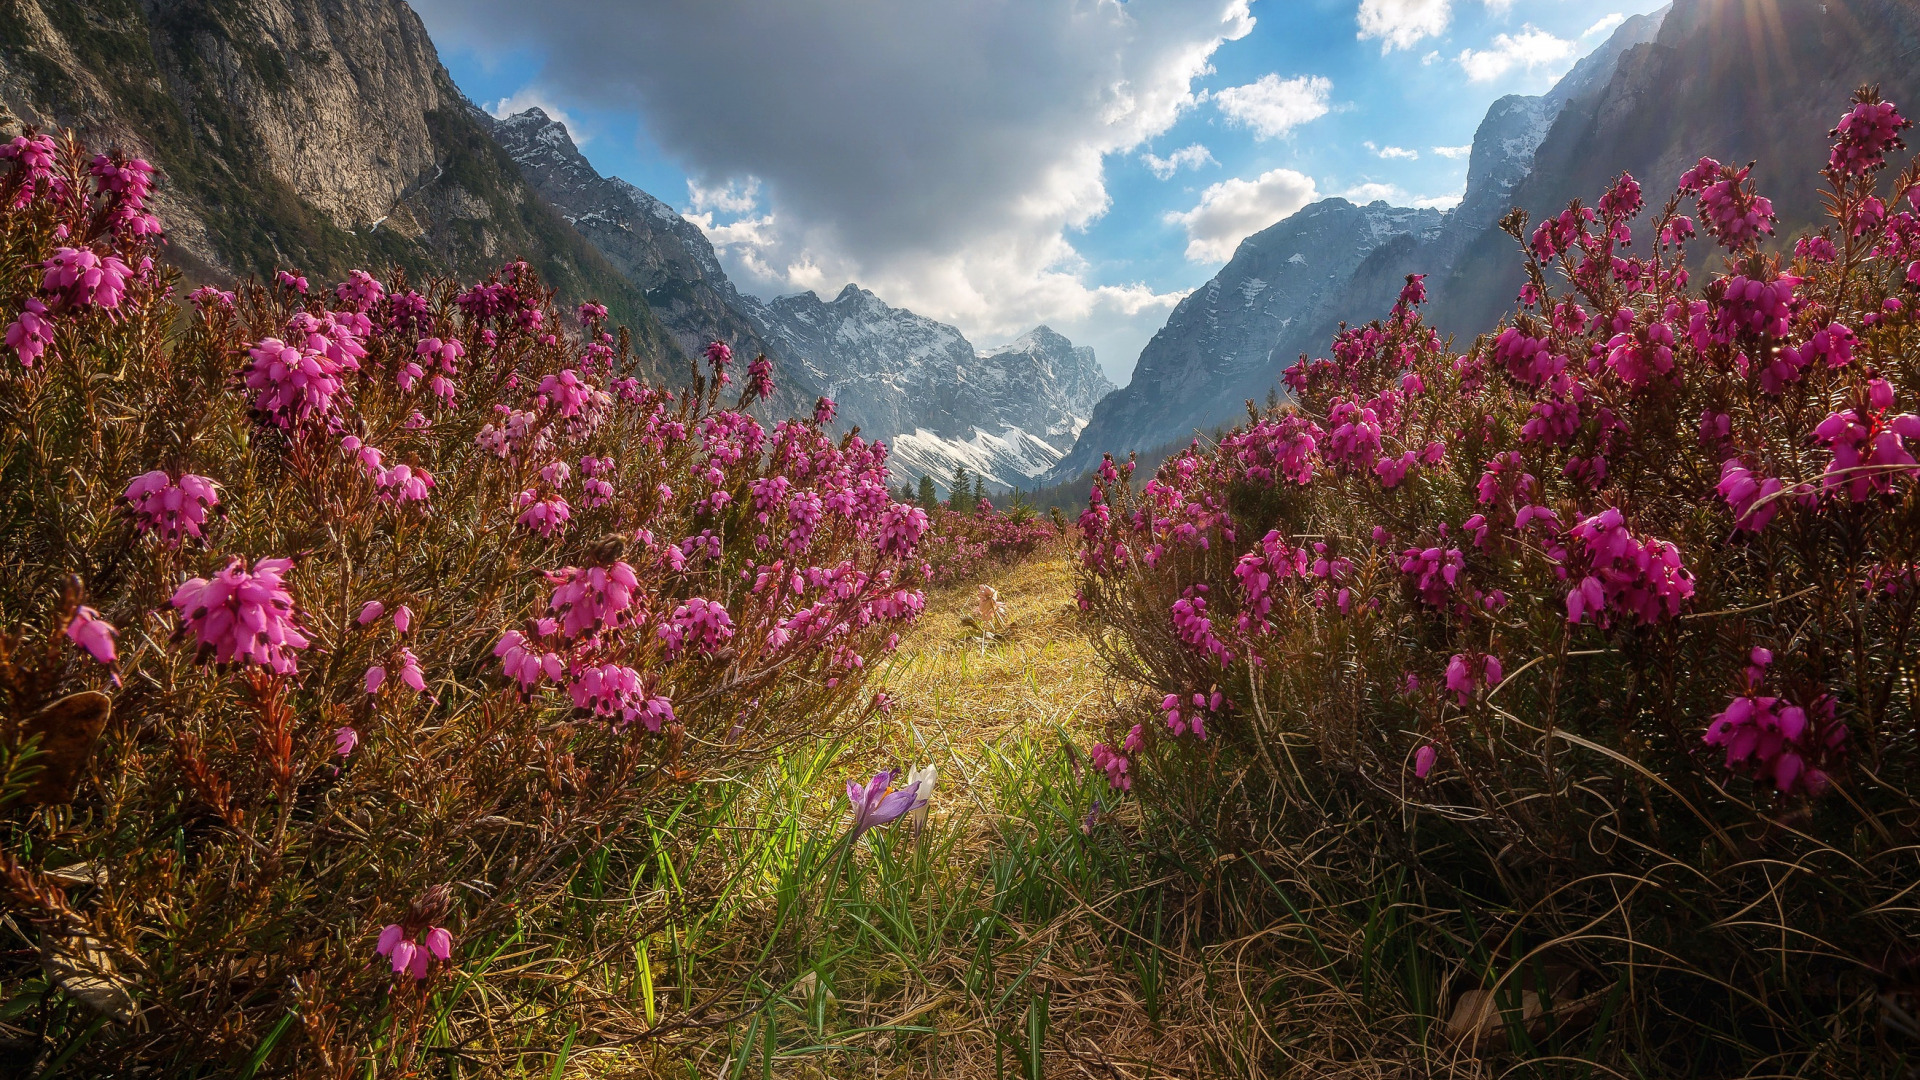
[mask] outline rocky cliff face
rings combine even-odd
[[[1536,154],[1568,104],[1590,98],[1604,88],[1623,56],[1658,33],[1665,11],[1629,19],[1596,51],[1583,59],[1544,96],[1507,96],[1494,103],[1475,134],[1463,201],[1447,213],[1392,207],[1381,201],[1362,208],[1337,198],[1316,203],[1247,240],[1214,279],[1184,300],[1143,351],[1129,385],[1105,401],[1073,450],[1049,472],[1049,483],[1069,481],[1097,464],[1102,453],[1153,450],[1242,416],[1246,400],[1262,401],[1276,389],[1279,375],[1302,354],[1323,352],[1342,322],[1360,323],[1388,311],[1409,273],[1428,273],[1435,287],[1510,207],[1515,193],[1534,171]]]
[[[838,402],[841,421],[892,444],[896,480],[927,475],[944,484],[958,464],[998,489],[1030,485],[1071,445],[1099,397],[1112,389],[1099,370],[1092,353],[1043,326],[1002,349],[983,355],[955,328],[885,303],[870,292],[850,284],[830,302],[810,293],[780,298],[752,309],[774,349]]]
[[[1824,221],[1817,173],[1827,158],[1826,134],[1858,85],[1873,83],[1903,107],[1920,100],[1920,8],[1906,0],[1775,0],[1762,6],[1738,0],[1676,0],[1655,37],[1624,53],[1615,67],[1561,110],[1535,154],[1533,167],[1507,200],[1537,218],[1560,210],[1575,197],[1591,202],[1623,171],[1636,175],[1655,204],[1663,200],[1682,172],[1704,155],[1739,164],[1756,160],[1755,183],[1773,201],[1784,232]],[[1522,280],[1515,243],[1497,230],[1483,231],[1437,283],[1435,311],[1441,326],[1463,332],[1487,329],[1510,308]],[[1706,258],[1706,246],[1696,244],[1695,256]]]
[[[0,0],[0,100],[17,122],[73,128],[94,146],[117,146],[150,158],[160,171],[157,207],[170,231],[174,256],[194,277],[229,278],[290,265],[326,277],[355,267],[476,278],[514,258],[527,257],[568,300],[598,297],[634,331],[641,353],[663,363],[676,351],[638,290],[533,192],[446,73],[418,17],[399,0]]]

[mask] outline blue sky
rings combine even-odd
[[[856,280],[889,301],[955,324],[986,349],[1044,321],[1095,350],[1115,382],[1124,382],[1140,349],[1180,297],[1216,273],[1239,239],[1318,197],[1447,205],[1465,186],[1467,144],[1490,103],[1506,93],[1541,93],[1626,16],[1658,8],[1660,0],[986,0],[939,6],[866,0],[788,0],[777,9],[745,0],[628,5],[610,0],[415,0],[455,80],[471,99],[494,111],[537,104],[563,116],[598,170],[627,179],[704,224],[738,285],[763,297],[810,287],[827,295]]]

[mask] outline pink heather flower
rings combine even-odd
[[[931,526],[925,510],[909,504],[897,503],[891,505],[881,518],[876,545],[882,553],[902,558],[908,557]]]
[[[1820,233],[1800,237],[1795,244],[1795,257],[1817,263],[1831,263],[1837,260],[1838,252],[1830,238]]]
[[[1602,627],[1611,625],[1616,616],[1629,615],[1646,625],[1677,614],[1694,593],[1693,577],[1684,565],[1677,547],[1666,541],[1634,537],[1626,528],[1622,513],[1615,507],[1582,521],[1567,532],[1573,548],[1587,560],[1587,573],[1576,581],[1566,598],[1569,623],[1581,623],[1591,614]],[[1569,562],[1570,575],[1577,572],[1578,558]]]
[[[293,598],[283,582],[293,565],[291,558],[261,558],[250,573],[238,557],[210,579],[194,578],[179,586],[170,601],[182,619],[183,629],[194,633],[201,656],[211,655],[217,663],[243,662],[262,665],[284,675],[297,670],[297,652],[312,643],[298,629]]]
[[[364,675],[363,684],[367,694],[376,694],[385,682],[387,675],[385,667],[376,665],[368,668]]]
[[[831,424],[837,413],[837,403],[829,398],[821,397],[817,399],[814,411],[814,422],[823,426]]]
[[[551,539],[564,532],[571,515],[571,508],[565,499],[557,493],[541,497],[531,488],[519,494],[518,505],[524,509],[516,519],[516,524],[525,527],[546,539]]]
[[[311,418],[328,418],[334,411],[336,397],[342,394],[341,364],[323,353],[299,349],[276,338],[268,338],[249,348],[250,363],[245,373],[245,385],[255,392],[253,409],[267,416],[277,427],[290,428]]]
[[[1402,573],[1415,578],[1415,587],[1425,603],[1440,608],[1446,604],[1448,595],[1457,587],[1459,576],[1464,569],[1463,555],[1459,549],[1442,549],[1438,546],[1425,549],[1409,548],[1403,551],[1399,568]]]
[[[723,368],[731,362],[733,354],[729,345],[719,340],[713,340],[704,350],[705,359],[717,370]]]
[[[730,617],[724,606],[718,602],[699,597],[694,597],[675,608],[670,618],[659,626],[657,634],[666,644],[670,655],[676,655],[690,644],[709,656],[734,635],[734,628]]]
[[[1128,774],[1130,763],[1128,757],[1103,743],[1096,743],[1089,752],[1089,756],[1094,766],[1105,771],[1110,788],[1118,790],[1131,790],[1132,780]]]
[[[356,617],[357,625],[364,626],[376,621],[385,614],[385,605],[376,599],[365,603]]]
[[[1681,191],[1696,194],[1698,207],[1706,229],[1726,248],[1734,249],[1773,233],[1775,217],[1770,200],[1757,195],[1747,183],[1752,166],[1737,169],[1703,157],[1695,167],[1681,177]]]
[[[1414,769],[1416,778],[1425,780],[1431,772],[1438,758],[1438,750],[1431,744],[1426,744],[1416,750],[1414,758]]]
[[[1849,730],[1835,718],[1836,704],[1831,695],[1822,695],[1812,706],[1803,708],[1773,696],[1746,695],[1735,698],[1722,713],[1717,714],[1702,739],[1706,744],[1726,749],[1725,767],[1769,779],[1782,794],[1820,795],[1831,784],[1824,767],[1841,755]]]
[[[305,295],[309,289],[309,283],[307,277],[294,274],[284,269],[276,272],[275,279],[276,283],[282,287],[291,289],[301,295]]]
[[[1831,171],[1844,175],[1858,175],[1883,167],[1887,152],[1904,148],[1905,144],[1898,134],[1913,124],[1900,114],[1893,103],[1868,98],[1858,101],[1829,134],[1834,141],[1828,167]]]
[[[1445,686],[1456,695],[1458,704],[1464,709],[1483,686],[1490,687],[1497,686],[1503,677],[1503,667],[1498,658],[1490,655],[1483,657],[1477,664],[1466,655],[1456,654],[1450,660],[1445,675]]]
[[[104,664],[113,664],[117,658],[114,640],[118,631],[94,609],[87,606],[80,606],[66,627],[65,634],[73,643],[86,651],[97,661]]]
[[[54,327],[47,308],[39,299],[30,297],[24,302],[23,309],[19,317],[5,328],[4,343],[15,350],[23,366],[31,368],[37,358],[43,355],[52,338]]]
[[[91,250],[60,246],[54,255],[41,264],[44,270],[42,284],[43,290],[57,295],[67,307],[83,307],[94,305],[108,309],[117,308],[124,295],[127,278],[134,275],[132,269],[117,256],[109,255],[103,258]]]
[[[1779,478],[1759,478],[1736,457],[1723,463],[1716,491],[1735,513],[1736,528],[1757,533],[1763,531],[1780,509],[1780,500],[1774,497],[1785,487]],[[1755,510],[1756,504],[1765,502]]]
[[[563,681],[566,668],[557,653],[542,650],[518,630],[507,632],[493,650],[493,655],[501,660],[505,674],[519,683],[523,692],[529,691],[544,678],[557,683]]]
[[[891,790],[894,773],[881,770],[864,787],[856,782],[849,782],[846,789],[852,813],[851,838],[856,839],[870,829],[889,824],[906,814],[912,808],[915,797],[915,789]]]
[[[567,639],[616,628],[629,622],[638,581],[634,568],[624,561],[616,561],[609,567],[566,568],[545,575],[555,587],[548,606],[558,619],[560,633]]]
[[[346,757],[350,755],[357,746],[360,740],[358,732],[350,726],[343,726],[334,732],[334,748],[337,756]]]
[[[409,606],[401,605],[394,609],[393,616],[393,622],[396,632],[405,634],[410,630],[413,614]]]
[[[385,297],[386,291],[382,283],[363,270],[352,270],[348,276],[348,280],[336,286],[336,295],[341,302],[351,305],[355,311],[365,313]]]
[[[766,357],[760,356],[749,365],[748,374],[749,379],[746,394],[749,400],[763,400],[771,398],[776,390],[773,378],[773,365]]]
[[[396,505],[412,502],[425,502],[429,500],[431,491],[438,483],[424,467],[401,464],[380,471],[373,476],[377,497],[381,502]]]
[[[429,928],[418,943],[408,937],[405,928],[398,924],[391,924],[383,929],[376,946],[376,954],[391,959],[393,974],[398,975],[411,975],[417,982],[428,978],[431,960],[450,961],[454,939],[446,929],[437,926]]]
[[[1631,388],[1638,389],[1647,386],[1657,378],[1671,374],[1674,369],[1673,347],[1676,340],[1672,328],[1662,321],[1654,321],[1647,326],[1618,333],[1607,342],[1607,367]],[[1623,310],[1621,314],[1631,327],[1631,313]]]
[[[418,658],[409,650],[403,648],[399,650],[400,669],[398,677],[401,682],[417,693],[424,693],[426,689],[424,674]]]
[[[582,482],[583,503],[587,509],[591,509],[607,505],[614,499],[615,488],[609,481],[598,478],[586,478]]]
[[[1832,460],[1823,474],[1823,488],[1830,493],[1844,486],[1852,502],[1862,502],[1871,494],[1891,491],[1893,475],[1920,472],[1904,440],[1920,438],[1920,417],[1913,414],[1886,415],[1893,405],[1893,390],[1884,380],[1874,379],[1869,384],[1869,399],[1866,409],[1854,408],[1832,413],[1815,428],[1815,437],[1831,449]]]
[[[202,528],[207,518],[209,508],[219,503],[218,485],[209,478],[189,473],[182,474],[176,483],[164,470],[153,470],[138,477],[130,483],[123,495],[132,508],[136,530],[143,533],[154,533],[167,547],[178,547],[185,537],[204,540]]]
[[[53,138],[45,133],[30,137],[23,135],[14,137],[9,143],[0,146],[0,160],[16,161],[19,172],[25,178],[11,206],[12,209],[23,209],[31,203],[41,185],[45,183],[52,194],[59,195],[65,191],[65,182],[53,172],[58,148]]]

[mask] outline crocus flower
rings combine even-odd
[[[90,654],[100,663],[111,664],[117,660],[114,639],[118,631],[101,616],[97,610],[87,606],[80,606],[65,631],[67,637]]]
[[[891,786],[894,776],[893,772],[882,770],[864,787],[856,782],[848,782],[847,793],[853,815],[851,836],[855,839],[870,829],[889,824],[906,814],[914,805],[916,794],[914,789],[893,790]]]
[[[912,792],[913,800],[908,812],[915,836],[922,830],[927,819],[936,780],[936,765],[930,764],[921,769],[909,770],[904,790]]]

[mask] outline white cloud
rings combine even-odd
[[[758,178],[749,176],[743,180],[729,181],[723,184],[706,186],[690,178],[688,185],[691,209],[696,214],[717,211],[727,214],[748,214],[758,207],[761,182]]]
[[[1364,144],[1367,149],[1381,159],[1390,160],[1418,160],[1419,154],[1417,150],[1388,145],[1383,148],[1369,141]]]
[[[1423,38],[1443,34],[1450,22],[1452,0],[1362,0],[1358,13],[1358,39],[1380,39],[1382,55],[1395,49],[1409,49]]]
[[[486,107],[486,111],[498,120],[534,107],[539,108],[551,119],[564,125],[577,147],[586,146],[592,139],[591,133],[582,129],[566,111],[555,103],[553,96],[543,88],[533,84],[521,88],[511,96],[499,99]]]
[[[1392,183],[1366,182],[1338,193],[1343,197],[1357,204],[1364,205],[1377,200],[1384,201],[1392,205],[1447,210],[1458,204],[1463,196],[1463,192],[1436,196],[1416,196]]]
[[[1441,157],[1449,159],[1458,159],[1467,157],[1471,154],[1472,144],[1456,146],[1437,146],[1431,147],[1431,152]]]
[[[1491,48],[1484,50],[1466,49],[1459,54],[1458,60],[1471,82],[1486,82],[1498,79],[1516,68],[1524,68],[1530,72],[1539,68],[1554,70],[1574,59],[1576,54],[1576,44],[1527,24],[1518,35],[1500,34],[1495,37]]]
[[[1284,80],[1270,72],[1253,83],[1220,90],[1211,95],[1216,107],[1233,121],[1252,128],[1260,139],[1282,136],[1297,126],[1325,115],[1330,111],[1329,99],[1332,89],[1331,80],[1318,76],[1301,76]]]
[[[1291,169],[1274,169],[1253,180],[1234,178],[1210,186],[1204,191],[1198,204],[1188,211],[1167,213],[1166,222],[1183,226],[1189,239],[1185,254],[1190,261],[1203,263],[1222,262],[1230,258],[1242,239],[1289,216],[1318,197],[1314,180]]]
[[[1100,285],[1067,237],[1108,210],[1106,158],[1137,153],[1198,103],[1194,85],[1221,43],[1244,37],[1254,26],[1249,0],[1021,0],[1015,3],[891,5],[862,0],[738,0],[637,4],[622,0],[414,0],[438,45],[482,54],[528,53],[546,58],[538,83],[574,107],[637,112],[648,135],[705,192],[761,181],[752,211],[698,210],[741,288],[764,295],[857,281],[892,302],[955,324],[977,341],[1004,340],[1043,320],[1063,330],[1077,320],[1146,318],[1179,299],[1138,286]],[[1119,363],[1110,351],[1102,359],[1122,375],[1153,327],[1137,328],[1138,340]]]
[[[1619,13],[1612,13],[1600,19],[1582,33],[1581,38],[1585,39],[1608,34],[1621,25],[1626,21],[1626,15]]]
[[[1166,180],[1183,168],[1196,169],[1208,164],[1218,164],[1206,146],[1196,143],[1175,151],[1167,157],[1163,158],[1149,152],[1142,155],[1141,159],[1157,179]]]

